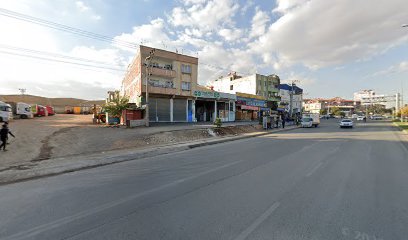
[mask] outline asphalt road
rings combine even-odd
[[[323,120],[320,128],[302,129],[190,150],[147,159],[139,160],[0,187],[0,239],[87,239],[150,239],[224,239],[241,240],[245,239],[314,240],[342,239],[373,240],[394,240],[408,239],[408,151],[398,136],[399,132],[388,123],[384,122],[359,123],[354,129],[339,129],[334,120]]]

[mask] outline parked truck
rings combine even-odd
[[[33,114],[31,111],[31,107],[29,104],[21,102],[7,102],[12,108],[12,113],[17,117],[22,119],[26,119],[33,118],[34,115]]]
[[[312,126],[314,127],[318,127],[320,123],[320,114],[316,113],[304,113],[302,116],[302,118],[311,118],[312,120]]]
[[[36,104],[31,106],[31,111],[33,112],[34,116],[39,117],[44,116],[48,116],[48,112],[45,106],[40,105]]]
[[[56,115],[55,114],[55,112],[54,107],[53,107],[49,105],[48,105],[46,106],[45,106],[47,110],[48,114],[48,116]]]
[[[0,122],[7,122],[13,119],[13,116],[12,109],[11,105],[0,101]]]

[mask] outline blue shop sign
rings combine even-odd
[[[263,100],[253,99],[249,98],[237,97],[237,103],[243,105],[259,107],[267,107],[267,102]]]

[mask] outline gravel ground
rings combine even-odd
[[[10,122],[9,126],[12,132],[17,138],[9,137],[9,144],[6,152],[0,151],[0,170],[9,167],[14,167],[17,165],[24,163],[30,163],[33,159],[45,158],[49,157],[51,153],[51,149],[49,143],[52,138],[57,135],[67,131],[72,128],[87,126],[92,126],[92,115],[74,115],[58,114],[58,115],[46,117],[30,119],[17,119]]]
[[[212,125],[191,125],[186,124],[164,125],[147,128],[144,127],[131,129],[123,127],[111,127],[103,125],[92,125],[92,115],[74,115],[60,114],[54,116],[24,120],[18,119],[10,122],[10,128],[16,136],[16,139],[10,138],[10,143],[7,147],[8,151],[4,152],[0,151],[0,172],[12,169],[27,169],[33,167],[40,161],[46,160],[53,157],[60,157],[88,153],[95,153],[105,151],[127,148],[143,148],[171,143],[191,141],[212,138],[237,135],[245,133],[261,131],[260,125],[249,125],[249,123],[229,123],[226,127],[218,128],[213,128]],[[238,126],[230,126],[233,124]]]

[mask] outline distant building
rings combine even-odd
[[[269,75],[267,76],[259,74],[254,74],[249,76],[243,77],[236,74],[236,72],[231,72],[227,77],[223,77],[216,80],[210,82],[209,84],[215,91],[219,91],[234,94],[238,92],[243,93],[255,95],[263,97],[267,100],[269,108],[276,110],[280,100],[279,91],[280,78],[276,75]]]
[[[304,90],[299,87],[294,85],[292,89],[292,86],[288,84],[280,84],[279,87],[279,93],[281,98],[280,105],[280,106],[284,107],[286,112],[290,112],[291,106],[290,107],[291,99],[291,94],[293,94],[292,97],[292,108],[293,114],[297,114],[302,112],[303,102],[303,91]]]
[[[355,92],[354,95],[354,100],[357,101],[361,101],[362,106],[363,105],[381,105],[385,107],[387,109],[391,109],[393,108],[398,109],[400,108],[402,99],[399,93],[390,95],[380,94],[376,94],[375,91],[371,90],[360,90],[362,91]]]
[[[318,113],[320,113],[322,109],[323,110],[327,110],[328,113],[330,113],[330,109],[334,107],[338,108],[347,115],[351,115],[354,111],[356,108],[360,106],[360,102],[358,101],[344,99],[339,97],[335,97],[335,98],[326,99],[322,98],[310,99],[305,99],[303,103],[304,109],[305,112]]]

